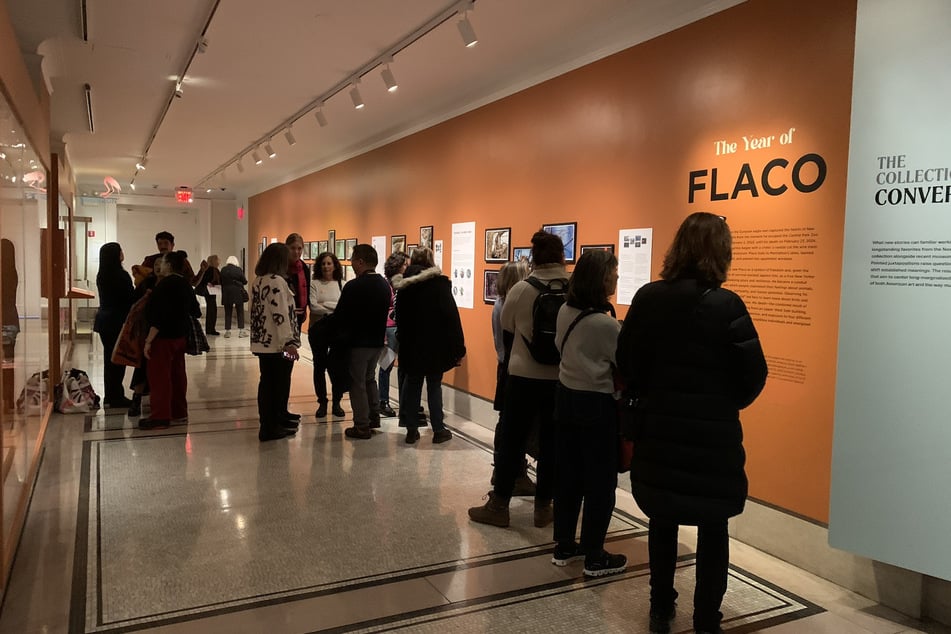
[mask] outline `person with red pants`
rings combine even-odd
[[[187,384],[184,354],[191,317],[201,317],[201,312],[191,284],[183,276],[187,256],[179,250],[164,254],[163,264],[165,276],[159,281],[152,293],[145,311],[149,330],[145,343],[144,353],[149,362],[147,371],[151,394],[151,418],[139,420],[139,429],[165,429],[173,422],[187,422],[188,413],[186,396]]]

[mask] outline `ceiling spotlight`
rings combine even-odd
[[[143,157],[140,161],[136,163],[136,168],[141,171],[145,170],[148,163],[148,159]]]
[[[239,159],[236,164],[237,169],[239,173],[243,173],[244,172],[244,168],[241,162],[241,159]]]
[[[207,52],[208,46],[208,39],[203,36],[199,39],[197,47],[200,54]]]
[[[458,29],[466,47],[470,48],[474,46],[478,43],[478,39],[472,26],[464,12],[462,18],[457,25]]]
[[[398,89],[398,85],[392,72],[389,66],[393,60],[391,56],[383,60],[384,67],[381,73],[381,76],[387,88],[388,92],[394,92]]]
[[[263,162],[259,155],[257,151],[253,151],[252,154],[252,161],[253,159],[255,165],[259,165]]]
[[[272,159],[276,157],[277,153],[273,149],[271,145],[270,141],[267,141],[264,146],[265,151],[268,157]]]
[[[176,84],[175,92],[174,94],[176,98],[182,98],[183,96],[183,85],[181,81],[178,81]]]
[[[292,146],[296,144],[296,140],[289,126],[285,131],[284,136],[289,146]]]
[[[320,127],[325,127],[328,123],[326,116],[322,113],[322,104],[314,113],[316,119]]]
[[[358,81],[354,81],[351,88],[349,92],[351,99],[354,105],[355,109],[361,109],[365,107],[363,100],[358,88]]]

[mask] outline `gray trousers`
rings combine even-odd
[[[349,371],[351,380],[350,397],[353,414],[354,426],[362,430],[368,430],[372,421],[380,421],[380,400],[376,377],[377,363],[383,348],[377,348],[351,348],[350,353]]]

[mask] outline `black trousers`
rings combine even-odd
[[[524,457],[533,425],[538,421],[540,446],[537,463],[536,504],[549,502],[554,496],[554,410],[557,381],[534,379],[510,375],[506,385],[504,412],[505,420],[498,434],[496,450],[495,494],[505,498],[511,497],[516,478],[523,470]]]
[[[313,382],[315,394],[320,405],[328,403],[326,375],[330,374],[332,397],[334,403],[339,403],[343,395],[342,386],[346,383],[338,375],[337,368],[331,367],[329,355],[329,343],[326,334],[311,328],[308,334],[308,339],[313,355]]]
[[[118,328],[108,328],[98,333],[104,349],[104,391],[103,398],[104,402],[112,404],[117,403],[125,398],[123,383],[127,366],[112,363],[111,359],[115,345],[121,330],[121,324]]]
[[[262,429],[270,430],[280,426],[286,416],[291,383],[291,374],[294,363],[284,357],[282,352],[267,354],[257,354],[259,360],[260,376],[257,396],[260,424]]]
[[[554,505],[554,541],[566,545],[574,542],[579,516],[583,507],[580,545],[585,554],[594,558],[603,551],[605,538],[614,508],[617,483],[617,455],[618,433],[616,404],[611,394],[572,390],[558,384],[556,400],[556,469]]]
[[[722,615],[719,610],[727,587],[727,577],[729,561],[729,540],[727,519],[699,524],[696,560],[696,577],[693,620],[695,629],[715,631],[719,626]],[[649,546],[651,601],[652,610],[667,611],[676,597],[674,589],[674,576],[677,558],[678,524],[667,520],[651,518],[649,522]]]
[[[204,295],[206,306],[205,319],[206,317],[205,325],[206,333],[209,334],[216,331],[217,311],[217,299],[215,295],[209,293]]]
[[[245,322],[244,303],[233,303],[235,304],[224,303],[225,317],[225,330],[231,330],[232,322],[232,310],[237,314],[237,322],[238,328],[243,330],[245,327]]]

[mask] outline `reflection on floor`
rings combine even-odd
[[[513,501],[511,528],[505,530],[469,523],[465,510],[484,496],[491,467],[491,421],[472,421],[450,414],[446,420],[456,433],[451,442],[434,446],[425,431],[421,442],[407,447],[394,419],[385,419],[381,432],[369,441],[349,441],[342,436],[350,417],[315,421],[308,361],[296,368],[291,407],[305,416],[299,434],[288,441],[258,443],[255,401],[257,365],[244,340],[217,338],[211,354],[189,360],[189,424],[155,432],[139,432],[121,411],[54,418],[25,533],[0,619],[0,632],[284,632],[366,631],[459,632],[647,632],[646,523],[629,494],[620,490],[607,548],[628,555],[630,567],[622,576],[584,581],[580,564],[559,568],[550,564],[551,530],[533,528],[531,499]],[[923,627],[830,584],[735,542],[731,575],[723,610],[728,632],[899,632]],[[673,631],[689,631],[695,536],[684,529],[677,584],[683,598]],[[102,350],[77,350],[87,370],[98,385]]]

